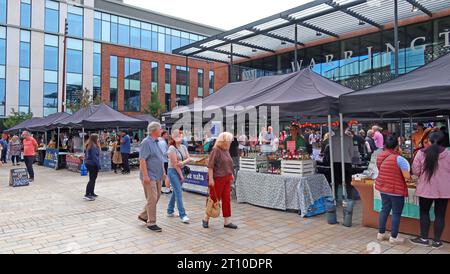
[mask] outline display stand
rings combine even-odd
[[[281,174],[283,175],[287,175],[303,177],[307,176],[312,175],[315,173],[314,161],[310,160],[282,160],[281,163]]]

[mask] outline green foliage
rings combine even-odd
[[[33,117],[33,113],[30,112],[30,113],[21,112],[17,111],[17,113],[13,107],[11,110],[11,112],[12,114],[2,122],[6,128],[11,128]]]
[[[68,104],[68,109],[73,113],[74,113],[79,110],[79,109],[88,107],[93,105],[97,105],[101,103],[102,103],[101,97],[97,95],[94,99],[92,95],[91,96],[91,91],[86,88],[83,90],[78,92],[78,93],[74,102],[70,102],[69,106]]]
[[[166,109],[165,105],[160,102],[158,94],[156,90],[153,90],[151,93],[151,99],[148,103],[147,106],[144,111],[146,114],[150,114],[156,118],[159,119],[161,118],[161,113]]]

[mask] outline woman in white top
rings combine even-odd
[[[170,139],[169,144],[170,145],[167,152],[168,160],[168,175],[170,183],[173,189],[173,193],[171,197],[168,205],[167,214],[168,217],[174,217],[174,212],[175,202],[177,203],[177,207],[179,212],[179,216],[182,220],[183,223],[189,223],[190,220],[186,214],[182,199],[182,184],[184,181],[187,174],[183,174],[183,167],[190,162],[190,157],[186,146],[182,145],[182,135],[179,130],[174,130]]]

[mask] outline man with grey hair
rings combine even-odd
[[[138,219],[146,223],[149,230],[156,232],[161,232],[162,230],[160,227],[156,225],[156,215],[157,211],[156,207],[161,195],[162,181],[166,176],[164,169],[164,155],[159,146],[158,145],[158,138],[161,134],[161,125],[156,122],[151,122],[148,127],[148,136],[142,142],[140,146],[139,160],[140,162],[140,178],[143,185],[145,195],[147,202],[143,212],[138,217]]]

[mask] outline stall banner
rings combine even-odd
[[[402,214],[402,217],[404,217],[416,219],[420,219],[419,197],[415,195],[417,189],[413,189],[409,188],[408,191],[408,197],[405,197],[405,203]],[[379,212],[381,212],[382,205],[381,196],[380,192],[375,189],[375,184],[374,187],[374,211]],[[434,211],[434,206],[432,206],[430,210],[430,217],[433,222],[435,218]]]
[[[10,175],[9,186],[16,187],[24,186],[28,186],[29,185],[29,181],[27,169],[25,168],[20,168],[16,169],[11,169],[10,171]]]
[[[78,172],[80,172],[80,169],[82,161],[78,155],[70,154],[66,156],[66,160],[67,168],[69,171]]]
[[[183,183],[182,187],[185,191],[198,193],[204,195],[208,195],[207,168],[208,167],[196,166],[188,166],[192,169],[190,174],[186,176],[185,180]]]
[[[48,148],[46,151],[46,153],[44,161],[44,166],[47,167],[55,169],[57,169],[58,165],[58,155],[59,151],[58,149],[54,149]]]
[[[100,171],[103,172],[108,172],[112,170],[111,163],[112,158],[111,157],[111,152],[107,151],[100,151],[99,159],[100,161]]]

